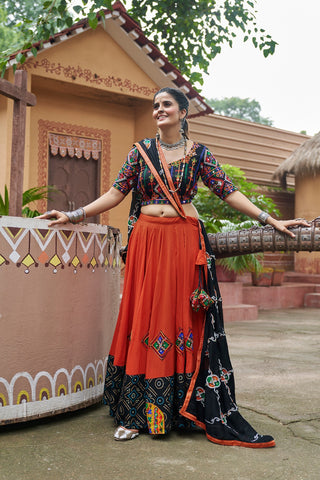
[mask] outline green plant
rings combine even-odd
[[[198,193],[193,202],[198,211],[200,216],[203,221],[208,232],[213,233],[219,232],[222,225],[219,220],[229,220],[235,223],[240,223],[249,219],[246,215],[230,207],[226,202],[222,201],[205,187],[198,187]],[[252,182],[247,181],[245,174],[240,168],[226,164],[221,166],[227,175],[241,192],[245,195],[258,207],[262,210],[279,217],[280,213],[272,199],[256,190],[260,187]]]
[[[33,218],[41,214],[35,209],[32,210],[29,205],[36,201],[49,198],[51,192],[57,191],[55,187],[51,186],[44,186],[40,187],[33,187],[23,192],[22,205],[22,216],[24,217]],[[4,197],[0,196],[0,215],[9,215],[9,196],[7,186],[5,185]]]
[[[197,196],[195,198],[194,203],[205,226],[208,233],[214,233],[231,231],[249,228],[260,224],[246,216],[246,215],[230,207],[226,202],[222,201],[205,187],[199,187]],[[262,210],[279,217],[280,213],[272,199],[257,191],[258,186],[252,182],[247,181],[245,174],[240,168],[227,164],[221,166],[227,175],[241,192],[245,195],[257,206]],[[262,268],[263,252],[256,254],[250,254],[224,258],[217,261],[217,264],[222,266],[226,269],[240,274],[248,271],[259,272]]]
[[[9,198],[7,186],[5,185],[4,199],[0,193],[0,215],[8,215],[9,213]]]

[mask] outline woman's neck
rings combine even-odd
[[[180,132],[178,131],[160,131],[160,139],[164,142],[168,144],[174,144],[181,140],[182,136]]]

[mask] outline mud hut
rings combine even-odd
[[[295,178],[295,216],[304,218],[310,220],[320,215],[320,132],[313,137],[307,140],[298,147],[292,153],[275,171],[273,178],[280,180],[282,187],[286,188],[288,175],[293,175]],[[299,252],[295,258],[295,271],[313,274],[320,274],[320,253]]]

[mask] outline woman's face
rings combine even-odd
[[[180,110],[179,105],[175,99],[168,93],[164,92],[160,92],[154,99],[153,112],[153,117],[159,129],[171,127],[180,127],[180,121],[185,117],[186,113],[186,109]]]

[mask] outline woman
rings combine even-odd
[[[164,87],[154,96],[153,115],[158,131],[157,140],[146,139],[139,144],[152,160],[165,185],[162,189],[136,145],[130,152],[111,189],[94,202],[73,212],[48,212],[39,218],[56,218],[49,226],[69,222],[77,223],[87,217],[97,215],[118,205],[133,187],[141,198],[141,213],[130,236],[122,301],[108,361],[104,399],[116,421],[115,439],[121,441],[136,438],[145,428],[153,435],[165,434],[173,428],[187,428],[196,424],[205,429],[208,439],[216,443],[254,447],[270,447],[275,445],[273,437],[260,435],[240,416],[235,402],[233,376],[224,333],[220,298],[211,255],[203,257],[205,233],[199,224],[197,211],[191,202],[197,191],[197,181],[201,176],[203,183],[232,207],[263,223],[268,223],[280,231],[293,236],[287,227],[299,224],[306,225],[304,221],[278,221],[262,211],[240,193],[226,176],[206,147],[188,139],[187,115],[189,103],[182,91]],[[198,293],[206,289],[210,294],[205,298],[207,313],[197,305],[191,308],[190,298],[191,292],[199,292],[191,298],[198,300]],[[172,205],[163,191],[165,187],[169,190],[169,194],[181,201],[183,208],[179,210]],[[165,173],[168,165],[173,185],[170,176]],[[207,239],[205,250],[209,251]]]

